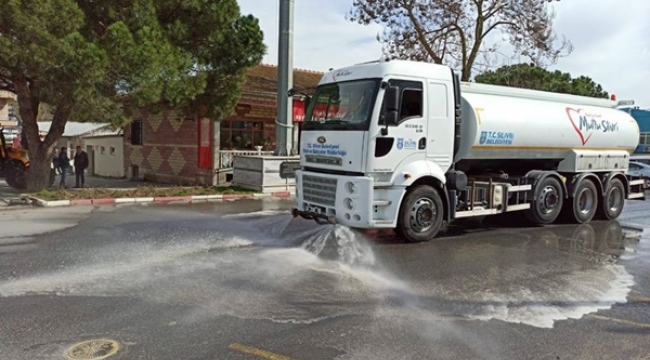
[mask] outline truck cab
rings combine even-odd
[[[452,70],[446,66],[395,61],[388,62],[378,61],[329,72],[323,77],[309,102],[301,134],[300,151],[301,171],[296,172],[297,210],[355,228],[395,228],[399,203],[406,188],[425,175],[445,183],[445,174],[453,163],[455,139],[455,116],[458,82]]]

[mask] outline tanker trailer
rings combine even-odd
[[[428,241],[438,234],[444,223],[464,218],[522,211],[531,222],[540,225],[552,224],[560,217],[576,223],[586,223],[594,218],[615,219],[621,214],[626,199],[644,200],[643,181],[626,175],[629,159],[638,142],[639,132],[636,121],[628,114],[617,109],[617,101],[473,83],[461,83],[451,69],[442,65],[399,60],[370,62],[328,72],[323,77],[308,103],[300,144],[301,170],[296,172],[296,216],[365,229],[392,228],[410,242]]]

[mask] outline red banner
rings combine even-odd
[[[198,167],[203,168],[210,169],[212,166],[212,155],[213,131],[214,123],[211,119],[204,117],[200,117],[197,122],[198,126]]]
[[[304,101],[297,100],[293,100],[293,121],[296,122],[304,122],[305,116],[305,105]]]

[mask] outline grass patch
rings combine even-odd
[[[235,187],[166,187],[144,186],[139,186],[136,188],[128,189],[90,188],[75,190],[60,189],[54,190],[45,189],[35,193],[29,194],[35,197],[46,201],[63,200],[89,199],[125,198],[148,197],[173,197],[203,195],[234,194],[251,194],[256,193],[251,190]]]

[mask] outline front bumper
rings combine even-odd
[[[298,171],[296,171],[296,207],[293,211],[294,216],[299,216],[306,219],[315,220],[320,223],[339,224],[353,228],[387,228],[394,227],[397,209],[403,188],[375,188],[375,180],[368,176],[350,176]]]
[[[299,216],[307,220],[314,220],[320,224],[336,224],[338,223],[335,216],[329,216],[308,211],[302,211],[295,208],[291,211],[294,218]]]

